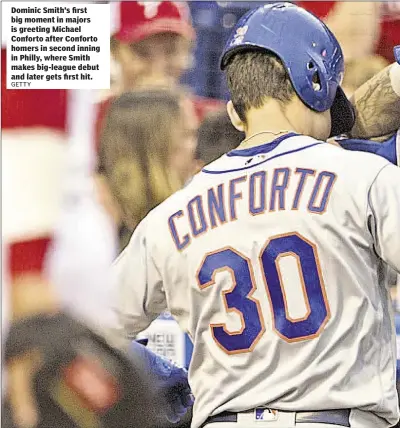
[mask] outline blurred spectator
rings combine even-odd
[[[192,175],[195,164],[195,153],[197,145],[198,125],[198,119],[196,114],[195,107],[185,92],[180,91],[180,103],[183,116],[184,125],[183,132],[179,143],[175,148],[171,161],[171,166],[178,174],[181,181],[185,183]]]
[[[386,1],[380,2],[381,6],[381,11],[380,9],[381,17],[380,21],[381,23],[381,34],[376,49],[377,53],[385,58],[391,63],[393,62],[393,47],[400,44],[400,2],[398,1]]]
[[[47,278],[42,272],[46,253],[52,238],[59,213],[67,135],[67,90],[52,90],[6,89],[6,68],[7,52],[3,46],[1,53],[1,89],[2,169],[2,234],[4,251],[7,255],[7,264],[4,268],[7,278],[7,284],[2,284],[7,291],[8,301],[3,301],[7,314],[5,321],[22,317],[31,312],[53,310],[56,300]]]
[[[198,135],[198,141],[195,156],[196,163],[195,168],[195,173],[199,172],[203,167],[217,159],[224,154],[236,148],[244,138],[244,133],[240,132],[234,128],[226,111],[222,111],[207,115],[199,128]]]
[[[343,88],[348,97],[352,95],[354,91],[382,70],[389,65],[388,61],[383,57],[376,55],[371,55],[355,60],[351,60],[346,62],[344,79],[342,85]]]
[[[182,74],[190,65],[190,55],[192,44],[195,38],[195,33],[190,20],[190,10],[185,2],[180,3],[167,1],[153,2],[120,2],[119,7],[119,25],[111,38],[111,51],[120,68],[123,90],[134,88],[159,85],[170,86],[176,83]]]
[[[157,2],[145,2],[128,1],[112,4],[117,11],[116,27],[111,39],[112,66],[113,96],[126,91],[158,87],[165,88],[173,88],[178,86],[181,77],[191,64],[192,60],[192,50],[195,39],[195,32],[191,22],[190,11],[186,2],[161,1]],[[192,96],[192,100],[197,117],[201,120],[207,112],[222,108],[222,103],[217,100]],[[111,100],[110,98],[100,105],[96,127],[97,142],[100,134],[103,120]]]
[[[380,18],[380,11],[381,7],[379,2],[361,2],[339,1],[298,1],[297,4],[308,10],[324,20],[340,42],[346,60],[352,60],[361,58],[374,53],[381,33]]]
[[[121,214],[120,226],[121,230],[121,248],[126,246],[134,229],[149,211],[176,191],[181,188],[185,179],[183,172],[177,169],[177,165],[183,165],[188,168],[190,156],[184,161],[176,161],[176,154],[187,150],[183,148],[187,145],[188,131],[184,105],[180,95],[164,90],[155,90],[151,91],[138,91],[125,93],[114,100],[110,105],[101,136],[99,172],[104,175]],[[193,145],[192,158],[195,144],[189,143]]]
[[[114,257],[114,229],[100,206],[95,203],[92,182],[92,158],[90,126],[93,122],[91,91],[71,91],[63,89],[26,89],[18,90],[6,88],[7,66],[7,51],[3,46],[1,54],[2,178],[2,198],[4,205],[2,211],[2,247],[3,253],[2,289],[2,332],[3,346],[12,322],[19,321],[26,322],[24,327],[19,326],[14,357],[3,361],[2,394],[11,405],[13,422],[3,419],[5,407],[2,408],[2,426],[44,426],[38,412],[38,395],[46,392],[36,384],[38,380],[47,379],[46,385],[54,385],[46,375],[36,373],[52,360],[52,374],[59,373],[57,351],[52,347],[55,329],[40,319],[40,315],[55,315],[61,308],[88,325],[108,325],[110,305],[108,267]],[[76,346],[78,342],[71,342],[67,330],[57,329],[57,340],[65,341],[64,354],[72,358],[71,346]],[[56,254],[63,263],[58,275],[53,276],[51,258]],[[29,330],[30,320],[35,316],[35,335]],[[45,347],[55,354],[50,357],[43,352]],[[71,398],[78,413],[82,406]],[[68,306],[71,300],[79,303],[73,307]],[[71,223],[65,219],[75,220],[73,227],[68,227]],[[8,345],[2,349],[10,353]]]

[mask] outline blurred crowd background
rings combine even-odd
[[[96,177],[99,199],[118,230],[120,252],[126,246],[134,229],[150,210],[183,186],[206,164],[238,146],[244,137],[231,124],[225,110],[225,103],[229,98],[223,74],[219,69],[219,58],[226,40],[240,17],[248,10],[267,2],[221,2],[209,1],[177,2],[127,2],[112,3],[111,66],[111,89],[98,93],[98,104],[92,125],[95,129],[94,142],[97,154]],[[324,19],[341,43],[346,60],[346,71],[342,85],[348,95],[393,61],[393,46],[400,44],[400,2],[303,1],[299,4]],[[150,338],[149,346],[180,364],[188,366],[192,345],[167,313],[162,315],[143,335]],[[54,124],[48,118],[45,124],[40,118],[32,119],[31,124],[60,127],[57,121],[58,111],[65,108],[65,98],[51,99]],[[30,108],[19,105],[22,114],[33,116]],[[396,278],[393,278],[393,296],[396,301]],[[2,109],[14,110],[17,105],[3,105]],[[13,127],[11,121],[2,125]]]

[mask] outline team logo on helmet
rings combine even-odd
[[[243,41],[244,37],[248,30],[248,25],[245,25],[245,26],[237,28],[235,35],[234,34],[233,39],[231,42],[231,46],[238,44],[239,44]]]

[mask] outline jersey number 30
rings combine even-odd
[[[329,320],[330,314],[323,280],[320,268],[316,246],[298,233],[292,233],[273,237],[267,241],[259,256],[262,275],[273,315],[273,328],[278,335],[287,342],[291,342],[316,338]],[[210,325],[212,334],[217,344],[228,354],[234,354],[252,351],[265,331],[265,325],[259,301],[252,297],[256,287],[252,264],[248,258],[231,247],[226,247],[206,255],[198,271],[197,276],[198,285],[202,290],[215,284],[215,277],[218,272],[227,271],[231,274],[233,285],[229,290],[223,292],[223,301],[227,311],[237,313],[241,320],[241,327],[239,331],[229,331],[224,323]],[[290,256],[296,259],[302,286],[303,293],[307,310],[305,317],[293,319],[289,316],[284,284],[279,264],[280,258]]]

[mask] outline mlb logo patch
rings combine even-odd
[[[276,421],[278,418],[278,411],[276,410],[265,408],[259,408],[255,409],[255,420],[256,422],[267,421]]]

